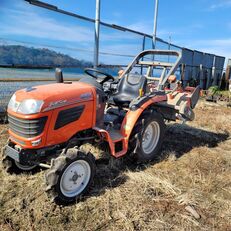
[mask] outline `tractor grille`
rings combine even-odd
[[[14,133],[22,137],[26,138],[30,138],[35,137],[39,135],[43,132],[47,119],[47,117],[40,117],[42,118],[32,120],[20,119],[11,115],[8,115],[9,127],[10,130]]]

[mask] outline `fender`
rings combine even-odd
[[[128,144],[130,136],[135,125],[140,116],[149,106],[158,102],[165,101],[167,100],[167,96],[165,95],[157,95],[155,96],[149,100],[136,110],[135,111],[129,110],[126,115],[122,123],[121,130],[120,129],[122,136],[123,134],[125,143],[124,141],[126,152],[128,149]]]

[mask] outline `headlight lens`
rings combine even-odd
[[[22,101],[18,108],[17,112],[19,112],[23,114],[34,114],[40,112],[41,108],[43,104],[43,101],[31,99],[27,99],[27,100]]]
[[[40,100],[30,99],[23,100],[22,102],[17,102],[16,99],[16,95],[14,94],[11,98],[8,105],[8,109],[10,109],[14,111],[14,112],[18,112],[24,114],[34,114],[40,112],[42,106],[44,102]]]
[[[16,112],[18,108],[20,103],[16,101],[16,95],[14,94],[11,98],[8,104],[8,108]]]

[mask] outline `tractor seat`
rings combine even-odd
[[[129,74],[129,76],[128,77],[124,76],[120,81],[118,85],[118,91],[112,97],[115,104],[120,107],[128,107],[132,100],[138,97],[139,97],[139,93],[141,88],[144,94],[146,93],[147,81],[146,77],[141,75],[133,74]]]

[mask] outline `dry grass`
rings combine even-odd
[[[196,109],[196,120],[188,125],[169,125],[160,160],[147,166],[137,166],[125,160],[112,160],[107,164],[98,164],[97,176],[94,185],[88,197],[79,203],[65,207],[61,207],[49,202],[46,195],[43,191],[44,172],[40,172],[34,175],[7,175],[0,166],[0,230],[178,230],[213,230],[226,231],[231,230],[231,140],[229,134],[231,130],[231,110],[221,106],[211,106],[201,102]],[[184,208],[188,205],[192,206],[202,218],[196,219]],[[1,134],[0,147],[6,142],[7,134]]]

